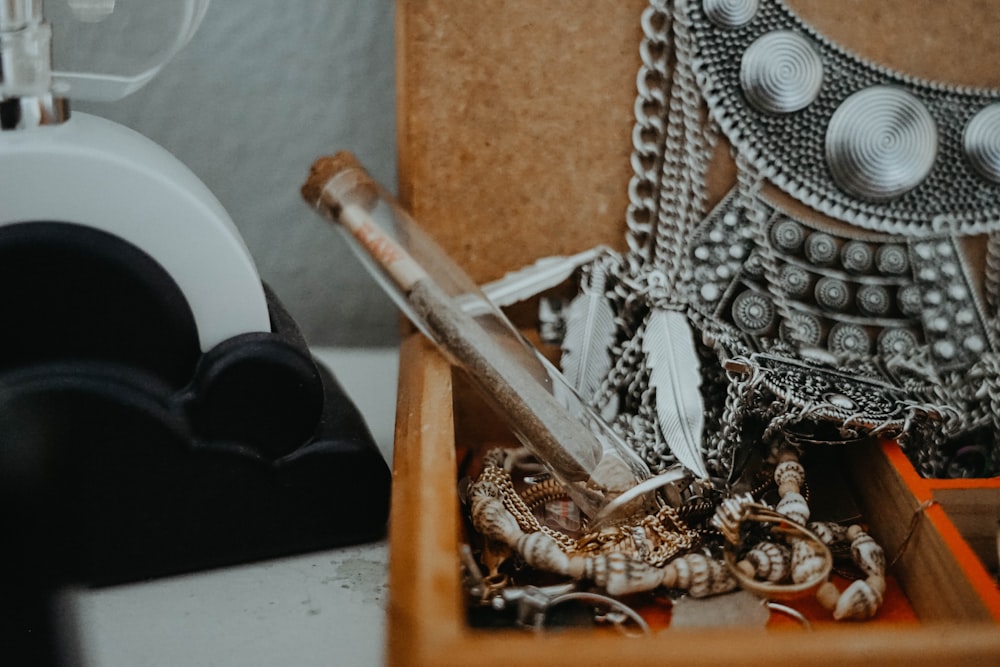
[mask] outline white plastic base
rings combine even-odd
[[[194,316],[202,352],[235,334],[271,331],[265,294],[252,258],[230,217],[214,195],[188,168],[160,146],[130,129],[104,119],[77,112],[65,124],[0,133],[0,225],[37,221],[77,223],[110,233],[145,251],[169,273],[184,294]]]

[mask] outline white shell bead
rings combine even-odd
[[[714,595],[736,589],[736,582],[725,566],[721,562],[698,553],[691,553],[681,557],[689,567],[690,574],[687,588],[689,595],[696,598]]]
[[[868,576],[884,576],[886,564],[884,550],[868,533],[860,533],[853,540],[851,544],[852,557],[856,565]]]
[[[877,611],[882,602],[882,595],[874,589],[864,580],[856,580],[842,593],[833,612],[834,620],[862,620],[872,617]]]
[[[787,460],[778,464],[775,468],[773,475],[774,482],[780,488],[786,485],[794,485],[794,491],[799,491],[805,480],[805,472],[804,468],[798,461],[792,460]]]
[[[569,558],[566,574],[574,579],[582,579],[589,568],[589,558],[580,554],[572,554]]]
[[[725,593],[737,589],[738,583],[723,562],[697,553],[690,553],[675,559],[663,568],[662,585],[667,588],[686,590],[691,597],[703,597]]]
[[[501,501],[491,496],[485,495],[475,497],[472,508],[471,517],[476,529],[486,538],[508,544],[513,544],[523,533],[516,520],[506,509]]]
[[[559,547],[555,540],[546,534],[538,532],[522,535],[515,543],[514,547],[528,565],[547,572],[566,574],[569,570],[569,558]]]
[[[651,590],[660,585],[662,578],[662,571],[644,562],[632,559],[619,552],[614,552],[597,556],[594,559],[604,559],[602,567],[595,568],[595,574],[600,572],[600,577],[595,577],[595,583],[605,589],[609,595],[615,596],[624,595]]]
[[[672,561],[676,576],[672,586],[684,590],[689,589],[691,582],[691,567],[685,555]]]
[[[711,593],[711,576],[710,559],[700,554],[695,553],[684,556],[690,567],[690,577],[688,587],[688,593],[694,597],[702,597]]]
[[[717,560],[709,559],[708,563],[710,571],[708,581],[707,595],[716,595],[729,592],[734,590],[738,587],[738,583],[729,570],[723,563]]]
[[[820,556],[804,541],[798,541],[793,549],[793,553],[791,571],[791,578],[794,583],[802,583],[814,578],[819,574],[824,571],[826,560]]]
[[[791,561],[791,552],[787,547],[771,542],[761,542],[756,545],[745,555],[744,560],[753,566],[753,575],[759,579],[775,582],[785,578],[789,574]]]
[[[786,516],[793,521],[805,525],[808,521],[810,514],[810,510],[803,496],[799,493],[794,492],[785,494],[776,505],[775,509]]]
[[[835,543],[846,539],[847,528],[842,525],[832,522],[810,522],[807,527],[825,544],[829,546]]]

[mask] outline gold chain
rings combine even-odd
[[[585,535],[577,542],[577,550],[586,553],[600,553],[619,552],[644,561],[656,567],[661,567],[677,554],[692,547],[698,539],[697,532],[688,527],[678,514],[676,509],[670,506],[664,506],[656,514],[644,516],[636,522],[617,526]]]
[[[490,481],[500,490],[502,502],[507,510],[515,519],[522,530],[527,533],[541,532],[553,538],[564,552],[570,553],[575,550],[575,541],[567,535],[540,523],[523,499],[517,492],[508,473],[498,466],[487,463],[480,476],[480,481]]]
[[[655,513],[624,524],[588,533],[577,539],[541,523],[530,507],[564,494],[554,494],[557,485],[543,483],[523,496],[518,493],[509,474],[501,467],[488,461],[479,477],[479,482],[491,482],[500,492],[501,502],[525,533],[541,532],[553,538],[563,552],[569,554],[579,553],[588,554],[619,552],[644,561],[656,567],[661,567],[677,554],[692,547],[698,539],[698,533],[688,526],[672,506],[664,506]]]

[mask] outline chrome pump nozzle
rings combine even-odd
[[[54,91],[51,69],[51,27],[43,20],[43,0],[0,0],[0,130],[24,129],[63,122],[69,118],[69,101]]]

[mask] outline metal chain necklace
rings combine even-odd
[[[584,270],[583,286],[591,302],[600,298],[616,328],[599,339],[565,344],[570,359],[582,347],[605,350],[590,380],[575,379],[655,470],[682,463],[712,477],[733,478],[742,425],[750,416],[798,442],[855,440],[875,434],[899,439],[923,475],[934,476],[993,475],[1000,469],[996,440],[1000,392],[996,311],[1000,286],[1000,179],[992,177],[1000,125],[986,122],[1000,107],[1000,93],[952,88],[904,77],[854,57],[816,33],[776,0],[653,0],[643,15],[627,225],[628,253],[606,255]],[[899,161],[926,157],[927,131],[889,125],[878,131],[901,135],[902,148],[887,155],[876,154],[881,140],[858,129],[852,101],[867,93],[876,112],[890,115],[902,109],[933,120],[933,173],[889,183]],[[706,215],[705,179],[719,128],[728,138],[736,165],[734,192]],[[663,344],[696,359],[682,374],[699,383],[704,401],[696,405],[669,387]],[[761,195],[764,181],[847,224],[829,226],[795,216]],[[960,236],[989,231],[981,303]],[[802,385],[761,380],[803,366]],[[867,187],[841,175],[853,171],[870,174]],[[882,95],[888,87],[904,91],[903,99]],[[956,117],[942,117],[943,108],[963,108]],[[569,309],[567,332],[580,328]],[[981,378],[982,393],[967,380]],[[701,428],[703,437],[690,438],[692,428]]]

